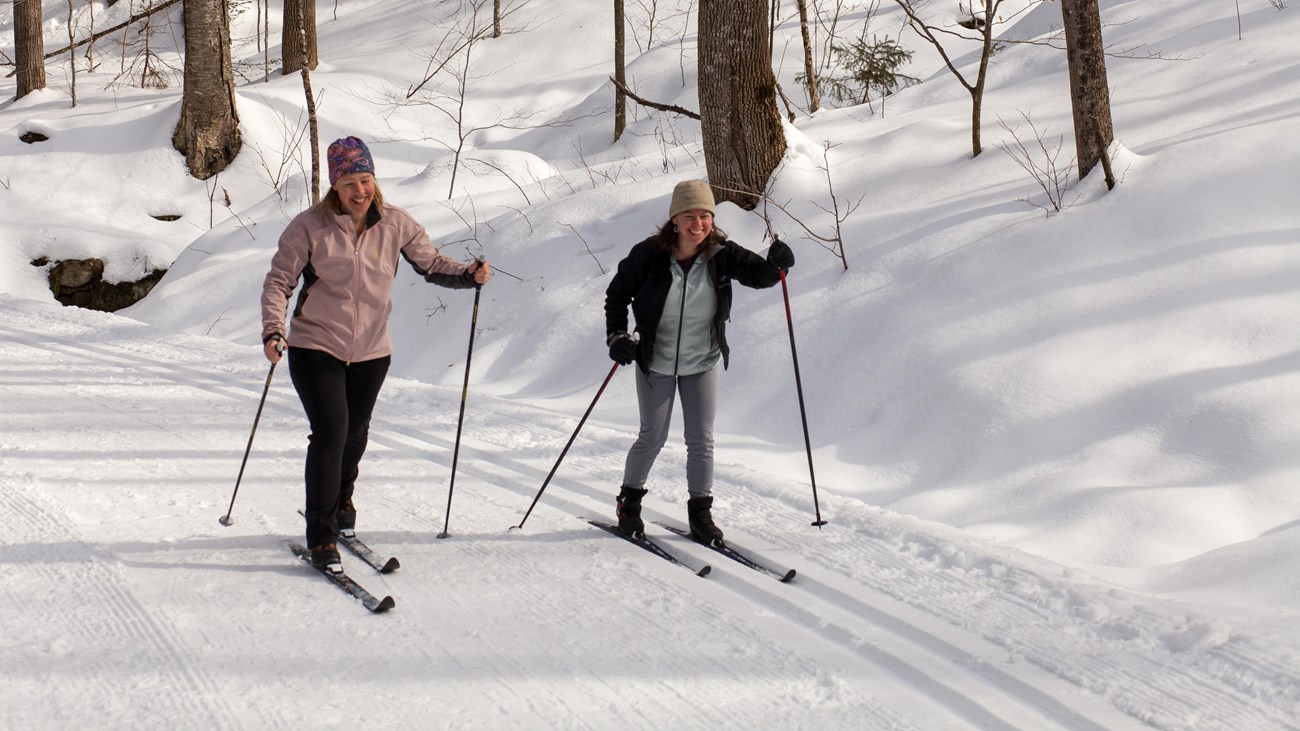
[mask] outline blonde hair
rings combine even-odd
[[[331,186],[324,197],[312,208],[322,219],[327,221],[336,216],[348,213],[343,207],[341,199],[335,188]],[[373,205],[382,211],[384,204],[384,200],[377,179],[374,186]]]

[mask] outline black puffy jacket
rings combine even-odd
[[[607,342],[616,332],[640,333],[637,363],[643,372],[648,372],[650,359],[654,351],[655,336],[671,283],[671,254],[656,248],[659,237],[655,235],[637,244],[619,264],[616,273],[607,288],[605,306]],[[713,321],[713,328],[726,368],[728,363],[729,349],[725,335],[725,323],[729,320],[732,300],[731,279],[751,288],[765,288],[773,286],[780,281],[780,272],[762,257],[727,239],[705,261],[717,298],[717,308]],[[628,308],[630,304],[635,321],[635,331],[628,328]]]

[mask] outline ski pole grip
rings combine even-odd
[[[479,256],[475,257],[475,261],[478,266],[474,271],[477,271],[477,269],[482,267],[486,260],[484,256],[480,254]],[[481,289],[482,285],[476,281],[475,281],[474,285],[476,289]]]

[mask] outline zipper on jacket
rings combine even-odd
[[[359,234],[353,231],[354,239],[353,243],[354,253],[353,263],[354,269],[354,292],[359,295],[363,288],[363,271],[364,264],[361,254],[361,239],[368,227]],[[349,351],[350,355],[356,354],[356,346],[358,335],[358,324],[360,320],[360,300],[359,296],[354,296],[354,305],[352,335]],[[345,360],[345,365],[350,365],[350,357]]]
[[[683,271],[682,288],[681,298],[679,308],[679,312],[678,331],[676,336],[676,340],[674,362],[674,371],[673,375],[675,379],[678,377],[680,362],[681,341],[683,334],[685,304],[687,295],[687,273]],[[682,267],[678,264],[679,269]]]

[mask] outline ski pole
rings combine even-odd
[[[608,384],[619,367],[619,363],[615,362],[597,392],[591,403],[582,417],[544,482],[518,525],[511,529],[520,529],[531,513],[551,480],[588,417]]]
[[[472,356],[479,305],[482,289],[482,285],[476,284],[472,315],[466,366],[455,441],[446,511],[443,531],[437,534],[437,538],[442,539],[449,537],[448,529],[451,509],[451,505],[458,460],[461,436],[466,404]],[[483,261],[479,259],[480,267]]]
[[[798,362],[794,330],[785,271],[781,269],[780,276],[784,302],[787,316],[787,320],[798,399],[808,462],[816,519],[811,525],[819,527],[824,525],[828,522],[822,519],[820,513],[810,440],[804,399]]]
[[[251,449],[257,426],[261,416],[275,369],[276,363],[272,362],[270,366],[255,418],[237,478],[227,514],[219,519],[220,524],[229,527],[233,522],[231,515],[234,504]],[[282,344],[276,343],[277,352],[283,352]]]

